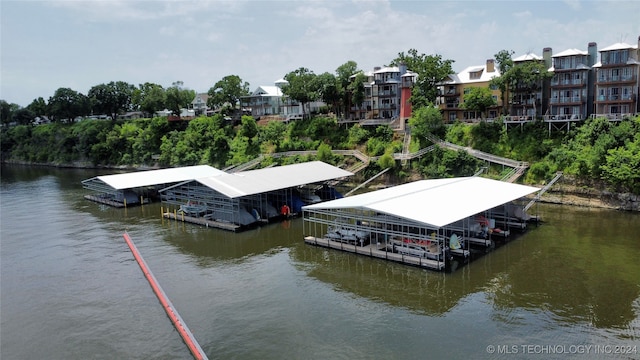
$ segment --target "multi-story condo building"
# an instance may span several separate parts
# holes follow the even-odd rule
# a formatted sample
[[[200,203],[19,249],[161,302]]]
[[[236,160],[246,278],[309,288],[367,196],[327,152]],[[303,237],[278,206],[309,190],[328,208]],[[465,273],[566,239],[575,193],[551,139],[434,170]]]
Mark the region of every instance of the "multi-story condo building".
[[[640,112],[639,94],[640,78],[640,36],[636,45],[630,45],[626,43],[617,43],[600,50],[600,61],[593,66],[596,71],[594,116],[605,116],[612,120],[616,120]]]
[[[554,74],[550,84],[550,92],[549,109],[545,113],[544,120],[583,120],[590,114],[593,107],[594,71],[591,69],[597,59],[597,45],[594,41],[588,44],[588,51],[583,51],[576,49],[569,49],[552,56],[553,62],[553,66],[548,70]]]
[[[403,103],[402,99],[403,89],[410,88],[415,80],[416,74],[407,70],[406,65],[402,64],[399,66],[379,68],[379,67],[374,68],[373,75],[373,82],[371,85],[371,100],[372,110],[370,118],[381,119],[391,119],[400,117],[400,110]]]
[[[532,84],[521,81],[517,81],[515,87],[510,89],[508,114],[515,118],[522,120],[531,120],[543,115],[548,108],[549,96],[549,81],[541,80],[536,83]],[[543,58],[531,52],[513,59],[514,66],[519,66],[524,63],[533,61],[546,64],[547,69],[551,67],[551,48],[545,48],[543,51]]]
[[[502,105],[500,97],[500,92],[498,88],[490,84],[492,78],[501,76],[497,68],[496,70],[494,59],[488,59],[485,65],[468,67],[459,73],[450,75],[439,87],[439,95],[436,100],[436,104],[442,112],[444,121],[450,123],[457,120],[472,121],[486,116],[488,118],[495,118],[499,116]],[[489,88],[496,103],[496,105],[488,109],[486,114],[475,113],[477,112],[464,108],[464,97],[475,87],[484,87]]]
[[[411,117],[411,104],[409,100],[411,96],[411,89],[416,80],[417,74],[407,69],[406,65],[402,64],[400,66],[390,67],[375,67],[373,71],[364,73],[366,77],[364,84],[364,100],[362,104],[351,104],[349,118],[356,120],[361,119],[405,119]],[[354,75],[350,78],[355,79],[357,75]]]

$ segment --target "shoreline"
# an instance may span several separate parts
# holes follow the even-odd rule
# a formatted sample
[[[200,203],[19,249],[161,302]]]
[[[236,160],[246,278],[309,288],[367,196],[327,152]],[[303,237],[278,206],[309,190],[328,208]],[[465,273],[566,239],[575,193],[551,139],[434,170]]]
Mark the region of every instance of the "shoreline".
[[[542,203],[581,207],[606,209],[623,211],[640,212],[640,195],[628,193],[615,193],[604,190],[591,187],[563,184],[561,181],[548,190],[538,201]],[[144,165],[138,166],[114,166],[94,165],[84,162],[78,162],[62,164],[40,163],[36,163],[21,161],[8,161],[4,160],[0,164],[7,165],[46,167],[65,169],[75,169],[98,170],[102,169],[121,170],[148,170],[159,169],[161,168],[157,163],[153,166]],[[368,188],[385,187],[390,186],[383,180],[369,184]]]

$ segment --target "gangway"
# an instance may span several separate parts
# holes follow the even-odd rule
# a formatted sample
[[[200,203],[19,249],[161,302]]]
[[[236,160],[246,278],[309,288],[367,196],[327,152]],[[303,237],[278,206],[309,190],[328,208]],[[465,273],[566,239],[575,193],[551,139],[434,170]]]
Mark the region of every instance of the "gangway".
[[[354,192],[360,188],[364,186],[370,182],[386,172],[392,168],[386,168],[380,172],[364,182],[348,192],[344,195],[345,197],[350,195]]]
[[[563,172],[559,171],[551,181],[540,190],[537,194],[523,209],[525,212],[538,201],[545,192],[550,189],[552,185],[556,182],[563,176]]]

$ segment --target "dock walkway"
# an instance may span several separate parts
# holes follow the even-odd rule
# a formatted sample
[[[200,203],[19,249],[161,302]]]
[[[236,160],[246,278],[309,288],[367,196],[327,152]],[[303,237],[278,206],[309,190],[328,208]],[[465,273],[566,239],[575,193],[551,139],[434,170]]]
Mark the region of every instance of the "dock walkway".
[[[204,218],[198,217],[194,217],[181,214],[176,214],[168,212],[163,213],[163,217],[174,220],[181,221],[204,226],[207,227],[213,227],[236,232],[240,230],[242,226],[232,223],[224,222],[209,220]]]
[[[360,247],[355,245],[312,236],[305,236],[304,241],[308,244],[340,250],[381,259],[384,259],[406,264],[427,268],[438,270],[443,270],[445,266],[444,262],[440,262],[420,257],[402,254],[399,254],[381,250],[378,245],[372,244]],[[381,244],[382,248],[387,245]]]

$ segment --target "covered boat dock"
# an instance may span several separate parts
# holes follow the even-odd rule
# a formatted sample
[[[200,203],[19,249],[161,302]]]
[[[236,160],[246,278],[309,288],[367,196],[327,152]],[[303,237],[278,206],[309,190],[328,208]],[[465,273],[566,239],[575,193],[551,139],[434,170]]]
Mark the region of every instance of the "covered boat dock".
[[[161,189],[159,193],[163,203],[174,206],[174,210],[167,209],[163,216],[202,225],[236,231],[284,217],[293,216],[300,213],[303,205],[316,203],[341,197],[327,182],[354,175],[353,173],[325,163],[320,160],[303,163],[230,173],[223,172],[211,176],[192,179]]]
[[[436,270],[444,270],[452,259],[458,258],[465,262],[469,260],[472,248],[490,249],[496,240],[507,240],[513,230],[524,230],[530,217],[516,201],[540,190],[534,187],[477,177],[422,180],[389,188],[303,207],[303,234],[306,243],[394,261]]]
[[[86,199],[115,207],[125,207],[133,205],[138,205],[149,201],[150,198],[157,197],[159,190],[168,186],[181,182],[192,179],[217,175],[225,173],[223,171],[207,165],[198,165],[185,167],[138,171],[129,173],[116,174],[93,177],[82,181],[83,188],[93,191],[93,193],[85,196]]]

